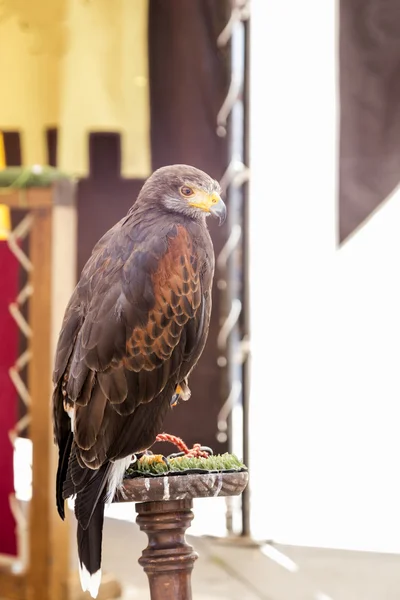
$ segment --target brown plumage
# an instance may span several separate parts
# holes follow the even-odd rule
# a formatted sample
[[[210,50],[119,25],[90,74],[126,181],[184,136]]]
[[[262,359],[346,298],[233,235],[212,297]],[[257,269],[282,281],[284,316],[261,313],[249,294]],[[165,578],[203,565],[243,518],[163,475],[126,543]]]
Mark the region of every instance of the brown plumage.
[[[178,386],[187,391],[187,378],[201,355],[208,335],[211,306],[211,291],[214,269],[214,254],[206,223],[208,213],[223,219],[225,211],[217,183],[203,172],[184,164],[161,168],[147,180],[130,212],[98,241],[84,269],[66,310],[55,357],[53,407],[55,440],[59,447],[59,466],[57,476],[57,505],[60,516],[64,518],[64,499],[76,494],[75,511],[78,521],[78,547],[83,585],[95,596],[100,582],[101,534],[105,501],[113,496],[132,454],[144,451],[154,443]]]

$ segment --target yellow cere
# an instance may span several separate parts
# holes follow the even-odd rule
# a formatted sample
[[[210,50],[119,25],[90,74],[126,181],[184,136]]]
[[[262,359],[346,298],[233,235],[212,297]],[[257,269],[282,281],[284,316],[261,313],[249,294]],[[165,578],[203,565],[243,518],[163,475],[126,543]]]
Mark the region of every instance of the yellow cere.
[[[189,205],[194,207],[199,208],[207,212],[210,212],[210,208],[221,200],[220,196],[216,192],[210,195],[205,192],[201,191],[197,191],[195,196],[195,200],[189,203]]]

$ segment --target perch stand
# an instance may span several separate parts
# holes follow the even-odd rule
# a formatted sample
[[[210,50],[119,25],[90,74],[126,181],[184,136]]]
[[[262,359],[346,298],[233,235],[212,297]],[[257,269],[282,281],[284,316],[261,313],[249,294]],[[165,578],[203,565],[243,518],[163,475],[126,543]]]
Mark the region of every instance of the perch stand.
[[[116,497],[115,502],[136,502],[137,520],[140,529],[148,535],[148,547],[143,551],[139,562],[148,576],[151,600],[192,600],[191,573],[198,554],[186,543],[185,534],[194,516],[192,510],[193,498],[200,498],[239,495],[246,487],[248,480],[248,471],[228,472],[157,476],[139,477],[124,480],[123,490]]]

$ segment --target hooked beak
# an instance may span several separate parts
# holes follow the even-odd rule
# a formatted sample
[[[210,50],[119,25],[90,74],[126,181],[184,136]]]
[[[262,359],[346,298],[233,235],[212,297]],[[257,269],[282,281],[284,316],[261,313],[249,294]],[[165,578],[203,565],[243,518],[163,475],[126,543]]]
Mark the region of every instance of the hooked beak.
[[[218,194],[212,194],[212,198],[214,201],[210,207],[210,212],[213,217],[218,218],[220,227],[225,221],[227,212],[225,204],[221,198]]]
[[[209,195],[204,193],[201,198],[197,197],[194,202],[189,202],[190,205],[194,207],[199,208],[206,212],[211,214],[214,217],[218,218],[220,226],[225,221],[226,215],[226,206],[219,195],[220,194],[214,193]]]

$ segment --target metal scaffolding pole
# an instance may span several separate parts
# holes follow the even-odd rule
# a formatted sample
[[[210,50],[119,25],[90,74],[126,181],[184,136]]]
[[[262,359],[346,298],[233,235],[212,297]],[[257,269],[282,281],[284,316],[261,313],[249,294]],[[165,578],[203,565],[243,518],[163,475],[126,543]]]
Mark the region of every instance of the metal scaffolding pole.
[[[217,40],[220,47],[231,43],[231,82],[227,96],[220,110],[217,120],[217,134],[229,137],[229,152],[230,160],[221,182],[222,189],[226,193],[228,205],[228,226],[229,236],[217,259],[217,285],[221,295],[220,329],[217,341],[219,350],[218,365],[223,373],[222,393],[225,400],[219,413],[217,438],[221,441],[228,440],[229,451],[240,456],[248,466],[249,455],[248,448],[248,366],[249,344],[247,244],[246,240],[247,212],[247,183],[249,175],[247,133],[247,99],[248,93],[247,72],[249,2],[245,0],[232,0],[231,18]],[[248,492],[243,497],[241,507],[241,523],[235,527],[235,509],[231,502],[227,508],[227,528],[230,533],[240,531],[241,536],[249,536],[249,500]]]

